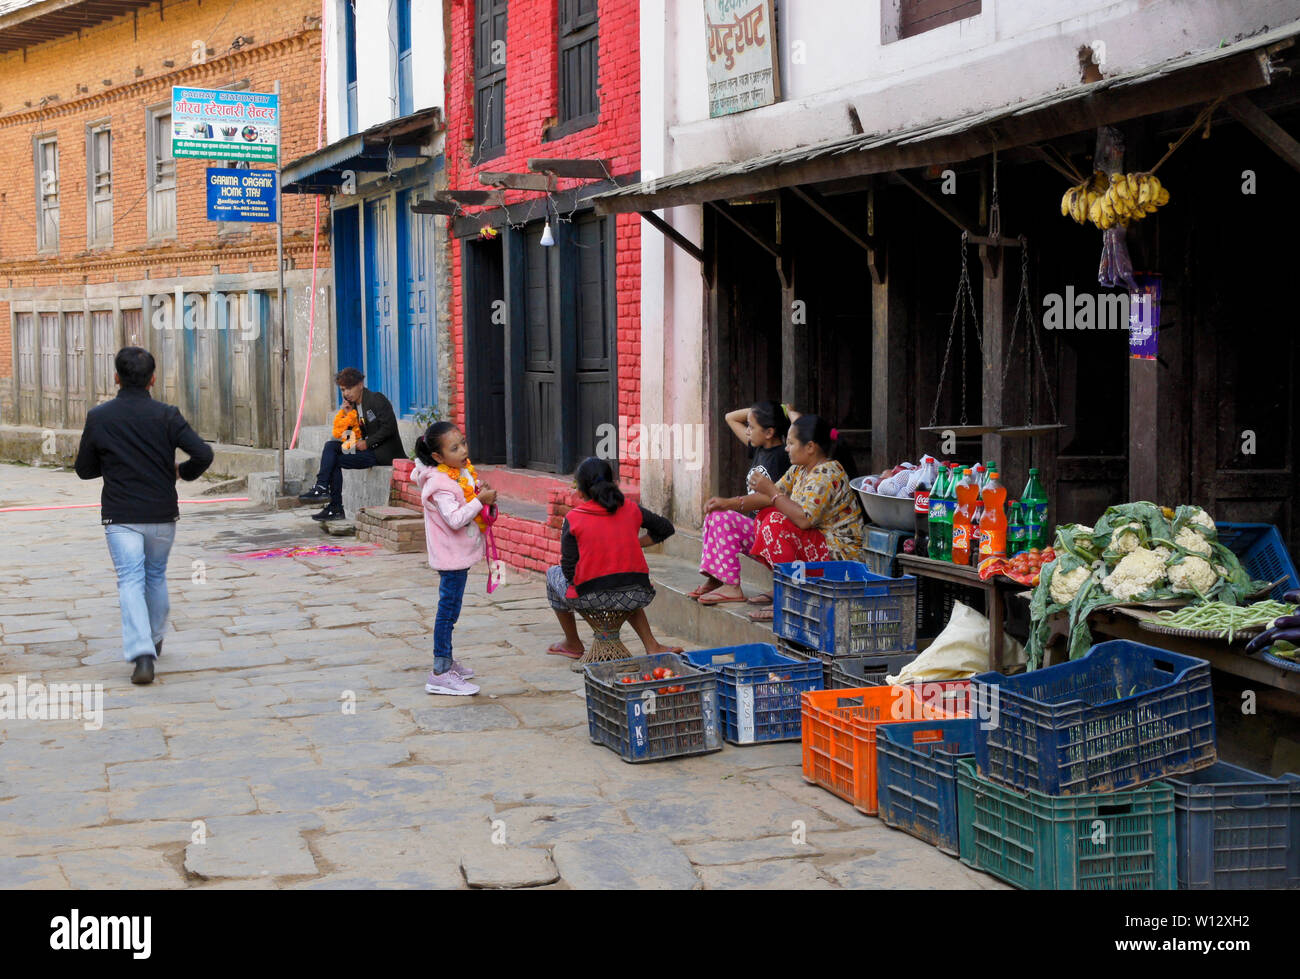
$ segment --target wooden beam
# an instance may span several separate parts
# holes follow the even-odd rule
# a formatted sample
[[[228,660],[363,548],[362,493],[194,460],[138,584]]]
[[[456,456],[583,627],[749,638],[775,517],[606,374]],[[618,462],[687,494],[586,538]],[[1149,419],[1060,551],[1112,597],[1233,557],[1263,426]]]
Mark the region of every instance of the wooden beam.
[[[434,199],[440,201],[453,201],[462,205],[475,206],[493,203],[504,206],[504,194],[499,190],[488,191],[470,190],[442,190],[434,192]]]
[[[713,201],[708,201],[709,206],[728,221],[740,230],[771,256],[777,259],[781,259],[781,253],[779,249],[764,239],[739,220],[729,213],[728,209]],[[599,208],[596,213],[600,213]]]
[[[1254,134],[1281,158],[1295,169],[1300,170],[1300,142],[1289,134],[1261,109],[1243,95],[1228,99],[1225,103],[1225,107],[1231,115]]]
[[[910,189],[922,200],[928,204],[962,231],[970,235],[974,234],[973,228],[975,224],[955,214],[918,185],[911,180],[902,172],[895,174],[896,178]]]
[[[702,264],[706,261],[703,250],[692,242],[661,218],[653,212],[641,212],[640,216],[649,224],[693,258]]]
[[[450,216],[454,215],[459,211],[455,202],[434,200],[425,200],[411,205],[412,213]]]
[[[612,175],[609,169],[610,161],[598,159],[558,159],[536,158],[527,160],[527,168],[534,173],[545,173],[560,177],[595,179],[609,179]]]
[[[813,189],[795,186],[790,191],[806,203],[806,204],[859,247],[868,252],[872,251],[873,245],[853,231],[831,213],[822,198]]]
[[[554,192],[557,188],[557,182],[555,178],[547,175],[534,173],[524,174],[500,172],[483,172],[479,174],[479,181],[485,185],[508,189],[545,192]]]

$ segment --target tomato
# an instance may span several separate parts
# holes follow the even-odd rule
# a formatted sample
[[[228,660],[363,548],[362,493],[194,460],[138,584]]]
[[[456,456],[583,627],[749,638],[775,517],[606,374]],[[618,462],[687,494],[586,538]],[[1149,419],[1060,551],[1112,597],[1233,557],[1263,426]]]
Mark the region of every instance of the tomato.
[[[665,695],[672,691],[670,687],[665,687],[663,688],[658,688],[657,693],[660,695]]]
[[[651,673],[647,672],[642,675],[642,681],[650,681],[654,678]]]
[[[1035,574],[1032,579],[1032,585],[1037,586],[1040,582],[1040,574]]]
[[[666,669],[662,667],[657,667],[652,671],[653,679],[664,679],[666,674]]]
[[[670,668],[664,668],[664,678],[672,678],[676,676],[675,671]]]
[[[620,682],[624,684],[629,684],[633,682],[635,678],[631,676],[625,676],[620,678]]]
[[[1031,547],[1028,552],[1031,557],[1040,555],[1041,553],[1040,549],[1036,547]]]

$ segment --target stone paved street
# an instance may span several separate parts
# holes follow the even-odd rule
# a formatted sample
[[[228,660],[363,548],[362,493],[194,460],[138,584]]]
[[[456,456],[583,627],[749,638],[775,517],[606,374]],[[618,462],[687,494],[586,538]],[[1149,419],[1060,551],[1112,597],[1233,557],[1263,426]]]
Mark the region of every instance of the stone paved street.
[[[543,649],[558,635],[540,577],[517,576],[489,598],[483,574],[472,575],[456,637],[457,657],[477,669],[483,693],[471,700],[426,695],[437,579],[421,555],[375,554],[239,560],[232,553],[354,540],[325,537],[304,510],[261,514],[234,503],[184,506],[170,566],[172,624],[153,686],[133,687],[121,657],[116,588],[96,509],[0,513],[7,561],[0,569],[0,681],[102,683],[103,729],[87,730],[81,720],[4,720],[0,757],[0,888],[280,887],[994,888],[1002,885],[802,781],[798,743],[726,749],[705,757],[634,766],[589,741],[581,677]],[[97,503],[100,482],[82,483],[70,472],[0,465],[0,506]],[[664,640],[673,636],[651,607],[651,620]],[[802,846],[791,838],[799,824],[807,831]],[[181,484],[188,497],[202,484]]]

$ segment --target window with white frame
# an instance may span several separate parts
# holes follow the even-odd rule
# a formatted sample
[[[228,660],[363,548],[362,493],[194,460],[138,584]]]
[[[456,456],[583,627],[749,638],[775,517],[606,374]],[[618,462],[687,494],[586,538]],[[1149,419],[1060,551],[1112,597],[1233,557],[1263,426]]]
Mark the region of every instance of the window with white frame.
[[[176,233],[176,179],[175,160],[172,154],[172,119],[170,107],[150,110],[147,143],[146,177],[148,201],[148,237],[153,238],[173,237]]]
[[[346,99],[346,135],[352,135],[358,131],[358,104],[356,34],[356,18],[354,0],[341,0],[344,29],[344,52]]]
[[[112,241],[113,190],[112,185],[112,135],[110,127],[107,123],[89,126],[87,140],[87,186],[88,198],[87,221],[87,242],[92,247],[110,245]]]
[[[59,158],[57,136],[36,137],[35,144],[35,163],[37,215],[36,227],[37,233],[37,246],[39,251],[57,251],[59,246]]]
[[[397,47],[398,51],[397,74],[398,116],[410,115],[414,110],[412,56],[411,0],[396,0],[397,10]]]

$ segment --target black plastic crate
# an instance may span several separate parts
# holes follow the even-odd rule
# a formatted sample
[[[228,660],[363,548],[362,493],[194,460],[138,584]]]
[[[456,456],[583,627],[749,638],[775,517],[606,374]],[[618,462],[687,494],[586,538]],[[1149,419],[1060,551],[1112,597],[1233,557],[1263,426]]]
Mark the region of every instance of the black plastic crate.
[[[885,685],[887,676],[896,675],[920,654],[913,652],[893,655],[861,657],[841,657],[831,660],[826,667],[829,674],[827,688],[855,688]]]
[[[722,748],[716,673],[695,667],[677,654],[666,653],[588,665],[584,671],[590,737],[593,742],[607,746],[627,762],[634,763],[713,752]],[[675,673],[674,678],[645,680],[639,678],[658,667],[670,667]],[[682,692],[664,693],[664,687],[683,687]],[[635,677],[635,682],[623,683],[623,677]]]

